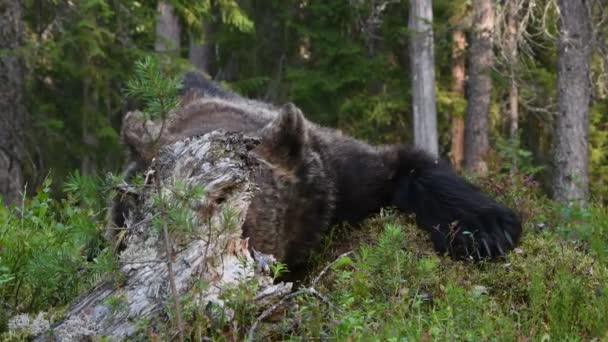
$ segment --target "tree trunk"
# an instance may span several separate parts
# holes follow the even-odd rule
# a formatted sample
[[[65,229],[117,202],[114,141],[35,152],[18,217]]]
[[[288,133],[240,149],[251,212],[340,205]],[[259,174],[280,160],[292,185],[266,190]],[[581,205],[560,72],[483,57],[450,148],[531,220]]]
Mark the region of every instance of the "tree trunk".
[[[179,53],[180,49],[180,28],[179,21],[174,12],[174,9],[172,5],[164,1],[159,1],[157,7],[156,30],[155,52],[166,52]]]
[[[208,75],[212,74],[210,68],[214,58],[214,46],[210,40],[210,37],[212,33],[212,23],[206,21],[202,26],[202,40],[198,41],[191,37],[189,51],[189,62],[200,71]]]
[[[20,53],[23,34],[22,13],[21,2],[13,0],[0,0],[0,130],[0,193],[5,203],[13,203],[19,201],[22,188],[24,183],[22,165],[26,155],[24,133],[27,114],[23,101],[24,73],[24,68]]]
[[[474,13],[474,21],[469,54],[467,100],[467,111],[465,121],[465,146],[464,165],[466,169],[471,170],[479,174],[487,173],[487,166],[483,159],[489,149],[488,129],[489,113],[492,87],[491,74],[494,59],[493,52],[493,30],[495,18],[492,0],[473,1]]]
[[[555,199],[562,203],[583,203],[588,195],[588,133],[589,127],[588,118],[591,95],[590,75],[591,31],[591,19],[586,5],[588,1],[580,0],[558,0],[560,12],[557,65],[557,110],[556,125],[554,131],[554,147],[553,194]]]
[[[92,117],[98,107],[99,98],[96,90],[91,83],[91,77],[85,75],[82,82],[82,101],[83,105],[82,110],[82,119],[81,123],[82,131],[82,146],[86,147],[87,152],[82,157],[80,165],[80,172],[84,175],[94,175],[98,170],[98,156],[92,152],[99,148],[99,141],[96,134],[95,129],[91,129],[92,123]]]
[[[408,25],[411,35],[409,48],[411,71],[413,124],[414,128],[414,145],[429,152],[434,155],[438,155],[437,117],[436,110],[434,66],[434,52],[432,24],[433,17],[431,0],[410,0],[410,5]]]
[[[518,87],[516,77],[516,71],[518,63],[518,20],[517,16],[518,8],[516,0],[512,0],[508,2],[506,9],[506,27],[505,44],[509,73],[509,79],[510,85],[508,95],[508,130],[510,138],[514,139],[517,135],[519,114],[518,113]]]
[[[174,308],[174,297],[170,288],[174,288],[179,297],[188,297],[199,310],[205,310],[210,302],[223,309],[226,316],[226,326],[230,327],[238,317],[226,306],[222,296],[236,285],[254,282],[258,285],[256,294],[252,300],[260,311],[291,291],[292,283],[280,283],[275,285],[267,270],[273,261],[273,257],[256,252],[253,257],[248,248],[248,239],[242,239],[242,226],[254,196],[253,171],[267,172],[270,167],[248,152],[253,141],[239,134],[216,131],[205,135],[181,141],[164,147],[152,172],[147,173],[147,185],[138,190],[132,188],[128,195],[136,197],[136,216],[125,232],[124,243],[126,247],[118,256],[118,265],[121,276],[120,285],[110,281],[103,282],[77,301],[51,330],[39,336],[38,340],[77,341],[104,337],[111,341],[128,339],[147,340],[150,334],[159,333],[154,329],[165,324],[169,325],[169,336],[176,332],[178,324],[166,320],[167,316],[176,317],[175,312],[185,308]],[[156,220],[166,223],[160,203],[186,208],[192,223],[188,230],[173,229],[169,241],[156,227]],[[194,186],[205,186],[205,197],[180,205],[184,190]],[[137,329],[144,323],[147,329]]]
[[[462,29],[457,28],[452,33],[452,65],[451,69],[452,79],[452,91],[464,97],[465,67],[465,60],[466,38],[465,34]],[[450,158],[452,166],[457,170],[461,169],[464,156],[464,131],[465,127],[464,120],[464,113],[456,113],[452,116],[451,137],[451,143]]]
[[[513,139],[517,137],[518,127],[519,114],[518,109],[518,86],[516,81],[513,77],[510,81],[510,86],[509,90],[508,99],[509,114],[508,118],[509,138]]]

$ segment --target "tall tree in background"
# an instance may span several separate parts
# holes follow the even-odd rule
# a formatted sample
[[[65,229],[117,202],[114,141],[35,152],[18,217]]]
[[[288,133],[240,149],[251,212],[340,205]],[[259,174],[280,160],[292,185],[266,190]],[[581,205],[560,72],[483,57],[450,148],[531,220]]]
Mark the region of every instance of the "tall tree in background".
[[[590,13],[585,0],[559,0],[559,30],[557,64],[557,114],[554,132],[554,142],[553,157],[554,161],[553,180],[553,195],[556,200],[563,203],[574,201],[584,202],[588,195],[588,149],[589,109],[591,96],[590,73],[590,62],[592,31]]]
[[[22,13],[21,2],[13,0],[0,0],[0,130],[0,193],[7,204],[18,200],[24,182],[23,177],[22,165],[26,154],[24,140],[24,132],[27,114],[23,103],[24,69],[19,50],[22,44],[23,32]]]
[[[452,87],[452,91],[464,97],[465,71],[465,60],[466,36],[462,28],[458,27],[452,31],[452,58],[451,63]],[[451,141],[450,158],[452,166],[457,170],[460,170],[464,157],[464,134],[465,126],[463,113],[457,113],[452,117],[451,130]]]
[[[211,64],[214,58],[214,46],[210,38],[212,34],[213,26],[212,22],[206,20],[202,25],[202,36],[199,40],[191,36],[190,42],[188,59],[190,63],[200,71],[209,74],[211,73]]]
[[[465,121],[465,133],[464,164],[465,168],[483,174],[488,170],[483,158],[489,149],[488,124],[492,85],[491,74],[494,59],[493,50],[493,30],[495,19],[493,4],[493,0],[478,0],[473,2],[474,17],[469,54],[467,100],[467,109]]]
[[[516,137],[518,126],[519,115],[518,108],[519,97],[518,92],[518,86],[516,78],[516,70],[518,62],[518,0],[507,0],[505,4],[506,11],[505,16],[506,25],[505,26],[505,47],[506,59],[508,63],[509,77],[508,106],[508,129],[510,138]]]
[[[436,108],[434,62],[434,52],[432,24],[433,16],[431,0],[410,0],[410,7],[408,24],[411,34],[409,49],[410,55],[412,86],[412,102],[414,141],[415,146],[423,149],[433,154],[438,155],[437,119]]]
[[[212,40],[212,36],[216,28],[215,21],[217,17],[218,8],[215,0],[211,0],[209,3],[209,11],[206,16],[202,18],[202,22],[200,26],[200,30],[196,30],[190,33],[190,44],[188,54],[189,62],[199,70],[211,76],[212,70],[212,64],[215,58],[215,45]]]
[[[157,8],[156,31],[155,51],[160,52],[179,52],[180,48],[180,26],[178,18],[175,13],[173,6],[165,1],[159,1]]]

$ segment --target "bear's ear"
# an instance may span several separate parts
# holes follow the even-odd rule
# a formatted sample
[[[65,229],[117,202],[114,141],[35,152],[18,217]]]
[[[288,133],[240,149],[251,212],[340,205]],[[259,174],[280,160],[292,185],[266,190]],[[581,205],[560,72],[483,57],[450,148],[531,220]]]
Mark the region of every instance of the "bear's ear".
[[[292,170],[299,164],[303,157],[303,153],[308,141],[308,135],[305,118],[300,110],[292,103],[288,103],[281,107],[276,118],[263,128],[260,134],[261,140],[261,144],[258,150],[266,160],[287,170]]]

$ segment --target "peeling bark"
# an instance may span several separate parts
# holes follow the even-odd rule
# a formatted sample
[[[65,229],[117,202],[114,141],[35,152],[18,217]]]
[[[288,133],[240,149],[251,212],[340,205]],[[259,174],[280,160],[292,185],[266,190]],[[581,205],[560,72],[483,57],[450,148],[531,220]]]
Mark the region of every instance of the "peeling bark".
[[[452,33],[452,65],[451,69],[452,79],[452,91],[464,97],[465,71],[465,60],[466,38],[465,34],[462,29],[455,29]],[[464,120],[464,113],[456,113],[452,118],[450,159],[452,166],[457,170],[461,169],[464,156],[464,131],[465,127]]]
[[[436,108],[434,61],[432,19],[433,21],[432,4],[430,0],[420,1],[410,1],[408,28],[412,31],[409,48],[412,78],[412,104],[414,135],[414,145],[436,156],[438,155],[437,119]]]
[[[518,33],[518,5],[516,1],[511,1],[507,4],[506,23],[506,30],[505,41],[509,72],[509,82],[510,84],[508,94],[508,127],[509,137],[513,139],[517,137],[519,115],[518,106],[519,101],[518,86],[516,78],[516,72],[518,61],[518,45],[517,41]]]
[[[484,175],[487,171],[487,165],[483,159],[489,150],[489,139],[488,126],[492,87],[491,73],[494,62],[493,45],[493,31],[495,19],[494,10],[494,2],[490,0],[479,0],[473,2],[474,14],[474,22],[469,53],[467,99],[467,111],[465,121],[464,168]]]

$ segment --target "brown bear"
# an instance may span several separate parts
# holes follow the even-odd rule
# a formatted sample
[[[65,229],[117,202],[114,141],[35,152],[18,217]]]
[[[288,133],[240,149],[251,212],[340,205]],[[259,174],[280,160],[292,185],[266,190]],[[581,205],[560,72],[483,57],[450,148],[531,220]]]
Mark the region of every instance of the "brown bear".
[[[271,166],[253,175],[258,188],[246,218],[243,230],[253,248],[274,255],[294,270],[305,264],[308,255],[332,225],[342,222],[356,224],[385,207],[394,206],[401,212],[414,214],[418,225],[428,231],[437,251],[459,259],[478,259],[503,255],[516,246],[522,232],[520,219],[514,211],[496,202],[456,173],[446,164],[422,151],[400,145],[390,146],[374,146],[310,122],[294,104],[287,104],[279,108],[261,102],[245,99],[197,73],[187,73],[184,77],[180,106],[168,120],[159,144],[164,145],[186,138],[220,129],[238,132],[260,138],[260,144],[252,151]],[[132,151],[131,173],[145,169],[153,155],[149,131],[159,133],[159,123],[143,121],[137,113],[130,113],[124,120],[122,133],[123,141]],[[117,200],[113,217],[114,224],[121,225],[128,206]]]

